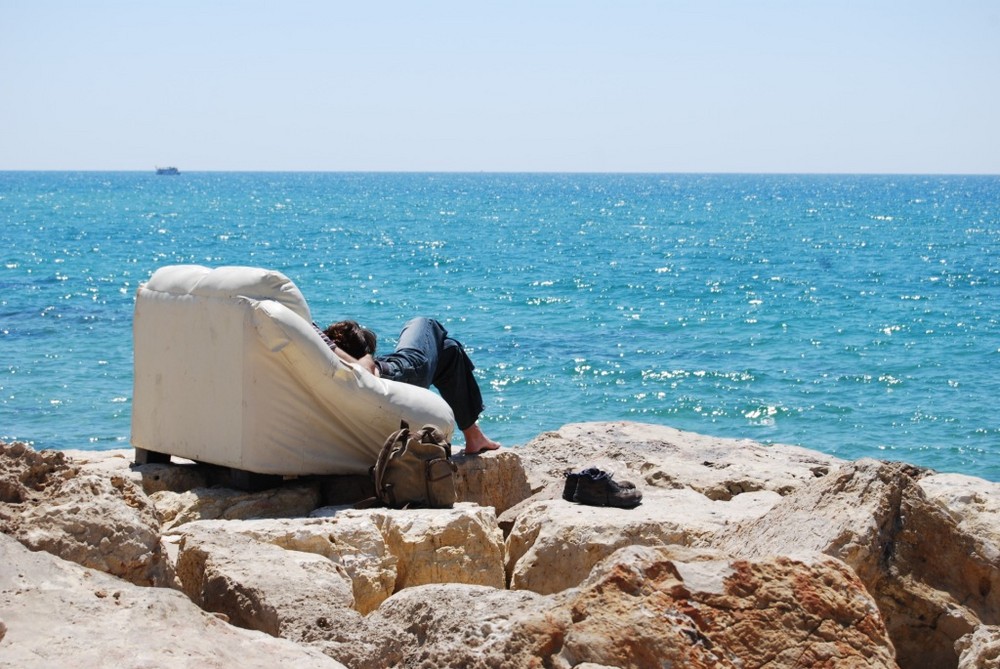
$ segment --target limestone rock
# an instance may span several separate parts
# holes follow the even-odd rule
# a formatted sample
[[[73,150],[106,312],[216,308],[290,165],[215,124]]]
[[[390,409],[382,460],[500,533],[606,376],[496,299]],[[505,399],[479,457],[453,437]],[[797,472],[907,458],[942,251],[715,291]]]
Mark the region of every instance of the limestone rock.
[[[504,542],[492,509],[467,502],[456,504],[453,509],[418,509],[406,510],[374,509],[366,511],[381,530],[388,550],[397,560],[397,575],[394,590],[432,583],[455,583],[481,585],[502,588],[505,582],[504,567]]]
[[[169,589],[141,587],[41,552],[30,552],[13,539],[0,534],[0,666],[37,669],[61,669],[67,666],[106,669],[183,669],[194,666],[210,669],[294,667],[306,669],[343,669],[343,665],[310,648],[226,624],[218,618],[200,610],[181,593]]]
[[[959,531],[966,535],[975,539],[978,551],[982,553],[985,559],[995,564],[1000,564],[1000,484],[973,477],[956,474],[930,474],[919,479],[918,483],[926,498],[956,523]]]
[[[160,547],[158,516],[140,488],[130,477],[111,472],[89,470],[70,462],[61,452],[35,452],[25,445],[0,445],[0,459],[5,465],[1,473],[3,496],[0,506],[0,529],[34,550],[44,550],[65,559],[121,577],[139,585],[151,585],[165,582],[169,577]]]
[[[109,477],[114,475],[130,477],[135,483],[140,483],[142,478],[140,470],[133,465],[134,459],[134,449],[97,450],[80,450],[70,449],[61,451],[66,458],[76,467],[82,470],[93,473],[100,473]]]
[[[197,520],[214,519],[235,520],[253,518],[264,518],[301,517],[307,515],[319,506],[321,498],[319,484],[304,482],[256,492],[248,492],[226,488],[198,488],[180,493],[163,490],[149,495],[161,517],[164,530],[169,530],[185,523]]]
[[[193,464],[148,464],[132,466],[132,470],[138,474],[141,481],[144,492],[151,494],[164,491],[180,493],[199,488],[208,488],[212,483],[211,477],[204,466],[197,465]]]
[[[457,497],[459,501],[470,502],[494,508],[497,516],[530,496],[532,492],[518,452],[511,449],[501,449],[468,456],[461,452],[453,458],[457,468],[456,485]]]
[[[20,442],[8,444],[0,442],[0,503],[5,514],[3,520],[15,515],[21,504],[35,504],[48,498],[53,488],[57,488],[63,481],[78,474],[79,469],[73,466],[63,453],[56,451],[46,451],[36,452],[27,444]],[[3,531],[7,531],[6,524]]]
[[[816,550],[842,559],[854,569],[879,604],[903,668],[956,666],[955,642],[981,624],[997,624],[1000,607],[1000,565],[990,542],[969,534],[949,512],[927,498],[917,480],[927,473],[905,464],[862,460],[845,465],[818,482],[782,499],[767,515],[718,534],[710,543],[717,548],[747,557],[793,553],[798,550]]]
[[[802,449],[712,438],[634,423],[593,423],[542,435],[526,447],[457,458],[461,503],[451,510],[317,509],[330,489],[356,496],[363,486],[308,476],[256,494],[208,487],[221,481],[200,465],[131,465],[132,452],[35,453],[22,444],[0,444],[0,530],[23,542],[144,583],[172,584],[236,622],[294,640],[356,669],[396,667],[580,667],[741,666],[891,667],[894,643],[901,668],[996,667],[1000,608],[1000,485],[876,460],[848,463]],[[0,549],[0,582],[17,580],[17,588],[0,587],[0,665],[14,657],[16,666],[96,665],[169,667],[179,657],[201,666],[254,665],[228,647],[269,648],[269,637],[242,631],[198,612],[180,592],[141,588],[57,559],[85,584],[108,583],[79,596],[47,592],[63,578],[10,558]],[[586,507],[562,501],[563,471],[597,465],[642,488],[645,503],[633,510]],[[311,666],[315,653],[289,659],[280,645],[261,652],[272,666]],[[141,629],[153,655],[123,630]],[[72,627],[64,638],[51,635],[52,625]],[[50,623],[49,607],[66,608]],[[226,631],[214,649],[215,625]]]
[[[995,669],[1000,666],[1000,626],[980,626],[974,632],[963,637],[956,643],[956,652],[960,653],[959,661],[957,669]]]
[[[406,589],[394,595],[367,618],[369,647],[366,654],[355,656],[350,663],[352,669],[439,667],[470,669],[516,669],[527,667],[564,666],[551,664],[552,649],[559,644],[547,637],[539,645],[547,646],[545,654],[533,658],[526,649],[513,653],[521,627],[521,619],[530,611],[550,611],[555,603],[549,598],[525,591],[515,592],[481,586],[453,584],[434,584]],[[532,630],[530,639],[519,639],[525,644],[535,641],[539,635]],[[565,613],[561,611],[558,616],[564,628],[569,622]]]
[[[470,503],[459,503],[454,509],[370,510],[340,510],[331,516],[297,519],[232,521],[199,521],[181,525],[166,535],[177,544],[176,573],[182,588],[198,603],[227,614],[237,624],[282,635],[284,610],[299,615],[294,599],[288,608],[279,602],[298,586],[304,594],[313,586],[323,590],[318,597],[330,605],[353,608],[363,614],[371,611],[396,590],[425,584],[451,582],[504,587],[503,541],[491,509]],[[236,611],[231,600],[212,599],[204,592],[210,580],[216,585],[225,582],[227,590],[253,589],[253,595],[226,596],[240,603],[269,601],[268,605],[253,603],[251,612]],[[319,569],[344,575],[351,597],[344,597],[333,584],[322,582],[311,574]],[[294,580],[301,571],[297,586],[283,584],[282,578]],[[317,564],[303,556],[312,554],[329,565]],[[276,573],[281,575],[278,582],[267,581]],[[291,560],[288,568],[275,566]],[[294,595],[305,600],[306,594]],[[338,597],[329,599],[335,590]]]
[[[600,566],[568,601],[574,625],[565,638],[562,654],[574,662],[589,661],[616,666],[665,666],[672,662],[679,666],[790,667],[895,667],[892,648],[877,608],[854,573],[840,561],[817,555],[774,558],[751,562],[727,559],[692,561],[671,558],[670,550],[635,547],[621,550]]]
[[[710,437],[662,426],[625,422],[568,424],[557,431],[542,434],[518,450],[533,490],[538,491],[553,481],[561,483],[564,471],[581,469],[591,465],[614,471],[616,479],[632,481],[640,487],[690,488],[714,500],[727,500],[741,493],[769,490],[784,495],[822,476],[843,461],[804,448],[782,445],[765,446],[752,441]]]
[[[453,509],[370,510],[329,510],[332,515],[301,519],[191,522],[175,528],[166,537],[178,543],[176,572],[185,593],[206,609],[222,613],[235,624],[309,644],[351,666],[358,666],[359,658],[380,656],[372,647],[372,624],[360,615],[373,609],[395,590],[431,583],[454,581],[503,587],[503,542],[492,509],[462,502]],[[371,666],[388,666],[377,661]]]
[[[579,584],[597,563],[621,547],[635,545],[691,545],[700,539],[711,535],[730,524],[763,515],[781,498],[776,492],[764,491],[743,494],[728,500],[711,500],[691,489],[652,489],[647,489],[642,505],[630,510],[579,505],[559,498],[534,502],[520,512],[507,539],[509,586],[513,589],[526,589],[543,594],[550,594]]]
[[[542,666],[564,669],[582,666],[657,668],[668,666],[695,668],[897,667],[878,610],[855,575],[839,560],[819,555],[797,560],[778,558],[751,562],[700,558],[688,562],[684,554],[661,549],[634,547],[621,550],[600,564],[580,587],[546,596],[524,591],[504,591],[470,586],[444,585],[411,588],[392,596],[369,619],[373,655],[351,664],[358,669],[373,669],[377,666],[499,668]]]
[[[180,543],[176,572],[185,593],[204,610],[225,614],[234,625],[296,640],[308,639],[315,631],[314,626],[325,627],[324,620],[343,620],[357,614],[350,610],[353,605],[352,586],[348,576],[333,561],[316,554],[284,549],[239,533],[222,533],[195,525],[187,527]]]
[[[288,550],[315,554],[325,558],[341,568],[351,581],[354,601],[353,607],[364,615],[373,610],[392,593],[395,586],[397,558],[389,552],[381,532],[372,515],[364,512],[345,511],[329,517],[286,519],[266,519],[239,521],[198,521],[178,527],[167,534],[170,539],[179,541],[189,531],[214,534],[217,542],[223,543],[231,534],[247,537]]]

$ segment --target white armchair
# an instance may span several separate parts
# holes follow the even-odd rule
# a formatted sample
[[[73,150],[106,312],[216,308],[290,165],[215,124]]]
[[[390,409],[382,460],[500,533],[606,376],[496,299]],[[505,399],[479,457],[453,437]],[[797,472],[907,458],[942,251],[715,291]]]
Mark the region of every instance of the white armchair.
[[[159,268],[137,291],[134,316],[134,384],[131,440],[140,463],[174,455],[255,474],[284,475],[366,474],[386,438],[404,419],[412,426],[434,423],[450,437],[455,422],[450,407],[433,391],[375,377],[359,367],[341,361],[314,330],[308,306],[295,284],[280,272],[248,267],[207,268],[193,264]]]

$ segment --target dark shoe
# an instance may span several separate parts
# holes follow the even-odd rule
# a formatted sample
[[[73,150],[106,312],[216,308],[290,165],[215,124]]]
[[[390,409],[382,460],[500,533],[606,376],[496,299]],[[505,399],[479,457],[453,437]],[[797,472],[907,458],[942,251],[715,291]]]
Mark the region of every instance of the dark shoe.
[[[561,497],[566,501],[573,502],[574,500],[578,484],[581,474],[577,472],[565,472],[565,478],[564,489]]]
[[[577,503],[595,506],[608,506],[622,508],[632,508],[639,505],[642,499],[642,494],[633,483],[626,481],[614,481],[610,473],[595,468],[591,468],[579,472],[574,499]]]

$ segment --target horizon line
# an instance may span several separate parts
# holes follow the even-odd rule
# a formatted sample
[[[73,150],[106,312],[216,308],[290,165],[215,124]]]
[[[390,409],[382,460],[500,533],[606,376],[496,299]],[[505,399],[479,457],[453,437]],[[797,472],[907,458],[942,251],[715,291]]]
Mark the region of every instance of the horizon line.
[[[897,172],[799,171],[686,171],[598,170],[451,170],[329,169],[202,169],[182,170],[178,167],[179,172],[176,176],[188,174],[222,174],[227,173],[250,174],[389,174],[516,175],[621,175],[750,176],[925,176],[966,176],[999,177],[1000,172]],[[146,170],[141,169],[91,168],[43,168],[25,169],[0,167],[0,173],[128,173],[141,174],[146,173],[156,176],[157,167]]]

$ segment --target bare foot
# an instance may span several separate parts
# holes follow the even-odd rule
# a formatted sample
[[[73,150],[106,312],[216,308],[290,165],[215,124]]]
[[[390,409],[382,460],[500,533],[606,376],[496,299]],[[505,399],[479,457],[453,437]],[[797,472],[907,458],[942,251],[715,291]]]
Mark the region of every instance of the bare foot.
[[[462,431],[465,438],[465,452],[467,455],[476,454],[485,451],[500,449],[501,444],[488,438],[482,431],[477,424],[473,424],[470,428]]]

